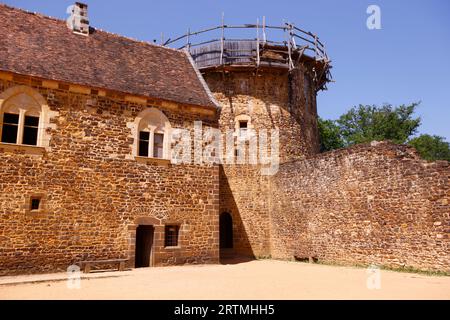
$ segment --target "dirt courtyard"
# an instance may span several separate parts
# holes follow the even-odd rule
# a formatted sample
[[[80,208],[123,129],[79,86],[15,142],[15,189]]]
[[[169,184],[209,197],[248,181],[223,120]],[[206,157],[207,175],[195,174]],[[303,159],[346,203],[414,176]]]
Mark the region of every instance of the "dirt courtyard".
[[[294,262],[267,260],[261,260],[233,264],[144,268],[121,272],[92,273],[81,279],[79,289],[75,288],[69,289],[65,274],[41,275],[10,277],[0,277],[0,299],[226,299],[376,299],[450,299],[450,277],[422,275],[381,270],[379,276],[360,268],[338,267]]]

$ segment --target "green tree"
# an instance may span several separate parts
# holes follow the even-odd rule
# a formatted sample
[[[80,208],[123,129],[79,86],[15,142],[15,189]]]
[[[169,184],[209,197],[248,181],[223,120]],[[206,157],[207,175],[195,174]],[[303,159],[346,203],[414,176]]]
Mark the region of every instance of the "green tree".
[[[443,137],[432,135],[424,134],[410,140],[408,144],[416,148],[421,157],[427,160],[433,161],[436,160],[445,160],[450,161],[450,145]]]
[[[332,120],[324,120],[320,118],[318,120],[318,127],[319,131],[320,143],[321,152],[323,152],[340,148],[343,148],[345,145],[340,133],[340,129],[336,122]]]
[[[413,103],[409,105],[401,105],[397,107],[387,104],[380,107],[373,105],[359,105],[359,107],[354,107],[349,111],[341,116],[337,121],[340,131],[342,137],[346,146],[359,143],[365,143],[376,140],[390,140],[396,143],[402,144],[407,142],[408,138],[415,133],[420,125],[421,121],[420,117],[414,118],[413,115],[419,103]]]

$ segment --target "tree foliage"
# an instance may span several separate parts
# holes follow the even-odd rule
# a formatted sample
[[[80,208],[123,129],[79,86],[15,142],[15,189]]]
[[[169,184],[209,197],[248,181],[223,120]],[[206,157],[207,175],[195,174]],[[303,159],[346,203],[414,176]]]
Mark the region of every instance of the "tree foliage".
[[[416,133],[417,129],[420,125],[421,121],[420,117],[414,118],[413,115],[419,103],[411,103],[413,104],[394,107],[389,104],[384,105],[380,107],[373,105],[359,105],[359,107],[354,107],[340,117],[337,122],[340,129],[340,133],[346,146],[361,143],[365,143],[373,141],[391,140],[392,142],[401,144],[406,143],[409,137]]]
[[[345,146],[344,142],[340,134],[340,129],[336,122],[332,120],[324,120],[320,118],[318,120],[318,124],[320,139],[320,144],[321,152],[342,148]]]
[[[360,143],[367,143],[375,140],[379,141],[386,140],[390,140],[395,143],[402,144],[407,143],[417,149],[419,153],[424,159],[431,160],[446,160],[450,161],[450,150],[449,143],[442,137],[425,134],[419,136],[415,138],[411,138],[416,132],[421,123],[420,117],[414,117],[414,113],[419,103],[413,103],[409,105],[401,105],[397,107],[387,104],[380,107],[373,105],[360,105],[351,109],[336,120],[329,120],[319,119],[318,124],[321,143],[321,151],[328,151]]]
[[[422,158],[432,161],[439,160],[445,160],[450,161],[450,144],[444,140],[444,138],[439,136],[433,135],[424,134],[410,140],[408,144],[414,147],[418,152]]]

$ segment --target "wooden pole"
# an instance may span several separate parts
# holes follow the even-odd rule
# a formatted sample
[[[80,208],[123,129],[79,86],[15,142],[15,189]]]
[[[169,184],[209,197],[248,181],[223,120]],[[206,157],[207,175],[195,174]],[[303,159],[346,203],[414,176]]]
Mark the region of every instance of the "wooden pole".
[[[297,47],[295,40],[293,28],[293,24],[290,24],[290,40],[292,43],[293,48],[294,48],[296,51]]]
[[[190,28],[188,28],[187,37],[187,43],[186,45],[189,52],[190,52]]]
[[[289,33],[288,40],[288,45],[289,63],[289,70],[291,70],[295,68],[295,67],[292,60],[292,53],[293,47],[292,38],[293,40],[292,31],[292,24],[288,23],[287,25],[288,29],[288,35]]]
[[[221,47],[220,60],[220,64],[223,65],[224,47],[224,12],[222,12],[222,26],[221,43]]]
[[[315,51],[315,58],[317,61],[318,53],[318,46],[317,48],[318,44],[317,42],[318,40],[317,35],[314,35]]]
[[[259,67],[260,62],[260,58],[259,43],[259,19],[258,17],[256,25],[257,33],[256,47],[257,53],[257,66]]]
[[[265,44],[267,40],[266,35],[266,23],[265,16],[263,16],[263,43]]]
[[[325,46],[324,42],[322,45],[323,53],[324,57],[327,62],[329,61]]]

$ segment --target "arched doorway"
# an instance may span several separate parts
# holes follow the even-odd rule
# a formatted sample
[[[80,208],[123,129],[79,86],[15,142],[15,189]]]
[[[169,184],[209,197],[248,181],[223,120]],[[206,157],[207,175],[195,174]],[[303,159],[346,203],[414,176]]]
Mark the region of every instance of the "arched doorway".
[[[233,224],[231,214],[227,212],[223,212],[220,216],[219,223],[220,249],[229,249],[233,248]]]

